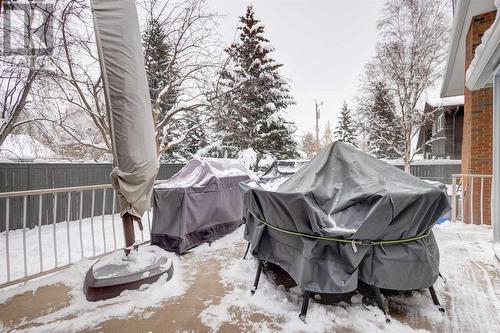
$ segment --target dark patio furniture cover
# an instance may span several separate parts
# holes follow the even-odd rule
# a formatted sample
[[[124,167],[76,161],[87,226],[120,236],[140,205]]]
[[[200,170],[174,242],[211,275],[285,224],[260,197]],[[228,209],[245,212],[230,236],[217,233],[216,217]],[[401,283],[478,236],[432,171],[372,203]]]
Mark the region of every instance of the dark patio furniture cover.
[[[181,254],[202,243],[213,241],[233,231],[242,224],[243,212],[243,202],[242,195],[239,189],[239,183],[255,176],[239,161],[227,159],[193,159],[169,180],[156,186],[153,191],[153,222],[151,238],[151,243],[169,251],[173,251]]]
[[[413,290],[432,286],[439,274],[439,253],[437,244],[431,229],[437,218],[449,209],[449,203],[445,192],[440,188],[425,182],[343,143],[337,142],[327,147],[274,191],[266,190],[253,181],[240,183],[244,198],[246,227],[244,236],[250,243],[250,251],[257,259],[274,263],[285,269],[303,290],[322,293],[342,293],[356,290],[359,280],[376,287],[394,290]],[[396,240],[404,242],[383,242]]]

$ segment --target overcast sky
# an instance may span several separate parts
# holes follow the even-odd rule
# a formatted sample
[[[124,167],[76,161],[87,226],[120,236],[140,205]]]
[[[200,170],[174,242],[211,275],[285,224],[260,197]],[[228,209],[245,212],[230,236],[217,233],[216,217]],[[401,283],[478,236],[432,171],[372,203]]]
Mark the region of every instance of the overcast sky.
[[[333,127],[337,121],[337,116],[344,100],[349,103],[356,94],[360,75],[364,65],[374,53],[375,42],[377,38],[376,23],[383,1],[379,0],[259,0],[250,1],[234,0],[208,0],[210,9],[224,15],[220,27],[223,41],[229,44],[235,39],[239,16],[243,15],[248,4],[253,3],[256,17],[265,25],[265,34],[276,50],[272,56],[283,65],[282,72],[291,82],[292,92],[298,103],[289,109],[289,118],[297,124],[300,134],[314,130],[315,119],[314,100],[324,101],[321,116],[322,129],[329,119]]]

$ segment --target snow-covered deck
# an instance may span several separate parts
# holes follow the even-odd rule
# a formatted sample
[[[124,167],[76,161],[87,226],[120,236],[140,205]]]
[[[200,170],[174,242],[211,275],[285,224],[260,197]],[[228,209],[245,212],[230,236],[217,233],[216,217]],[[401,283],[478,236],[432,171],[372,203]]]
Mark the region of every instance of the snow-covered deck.
[[[421,330],[438,332],[500,332],[500,265],[493,252],[491,227],[446,223],[435,228],[441,252],[441,270],[447,281],[438,280],[436,289],[447,312],[443,316],[434,306],[427,291],[416,293],[408,298],[396,297],[388,298],[392,324],[386,324],[379,308],[366,309],[360,304],[361,296],[352,297],[351,304],[323,305],[311,302],[305,325],[298,317],[301,300],[300,291],[296,288],[288,292],[263,278],[255,295],[251,296],[249,292],[253,280],[256,264],[253,259],[241,260],[246,245],[242,238],[243,227],[209,247],[204,245],[181,257],[173,256],[175,271],[173,279],[165,284],[160,281],[140,291],[126,292],[117,298],[96,303],[87,302],[82,291],[83,274],[92,262],[82,259],[65,271],[21,285],[0,290],[0,330],[41,331],[94,331],[117,332],[133,331],[174,332],[237,332],[294,332],[298,331],[317,332],[329,331],[344,332],[411,332]]]

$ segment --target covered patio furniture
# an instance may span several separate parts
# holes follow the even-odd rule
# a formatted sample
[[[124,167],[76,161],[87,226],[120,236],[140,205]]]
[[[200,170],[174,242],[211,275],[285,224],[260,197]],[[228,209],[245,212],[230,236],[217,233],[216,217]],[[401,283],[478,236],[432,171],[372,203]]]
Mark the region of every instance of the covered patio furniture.
[[[240,185],[244,196],[245,218],[246,224],[245,237],[249,242],[250,253],[259,261],[253,292],[257,289],[262,263],[267,262],[277,265],[287,272],[304,292],[304,302],[300,317],[305,318],[309,298],[312,293],[339,294],[357,290],[358,284],[362,283],[372,287],[379,307],[385,312],[379,289],[403,291],[429,288],[435,303],[439,304],[432,285],[439,276],[439,253],[437,244],[431,229],[437,219],[450,209],[446,194],[443,189],[423,181],[392,166],[341,142],[336,142],[323,149],[319,154],[274,190],[265,189],[256,182],[245,182]]]
[[[243,212],[243,204],[242,195],[239,189],[239,183],[256,177],[238,160],[224,159],[193,159],[169,180],[155,186],[153,193],[153,223],[151,237],[151,243],[169,251],[181,254],[204,242],[211,242],[233,231],[242,224]]]

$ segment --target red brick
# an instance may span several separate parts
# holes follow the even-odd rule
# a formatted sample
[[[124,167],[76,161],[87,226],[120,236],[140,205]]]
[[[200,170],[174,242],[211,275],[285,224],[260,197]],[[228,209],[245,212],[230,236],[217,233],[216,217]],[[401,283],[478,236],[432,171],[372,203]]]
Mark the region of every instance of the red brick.
[[[462,173],[469,174],[492,174],[492,127],[493,93],[492,88],[486,88],[475,91],[470,91],[465,86],[464,97],[464,121],[462,149]],[[476,47],[481,44],[481,39],[484,33],[492,24],[496,16],[496,10],[478,15],[472,18],[466,41],[466,50],[465,69],[468,68],[474,56]],[[485,223],[490,224],[491,222],[490,200],[491,192],[491,185],[490,180],[486,179],[484,181],[483,195],[485,199],[483,203],[483,218]],[[480,180],[476,180],[473,185],[474,199],[472,205],[472,209],[473,219],[478,223],[481,212],[480,193]],[[464,213],[463,220],[468,224],[471,220],[471,205],[470,200],[472,185],[470,181],[464,183]]]

